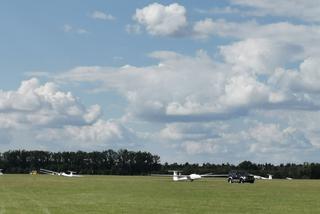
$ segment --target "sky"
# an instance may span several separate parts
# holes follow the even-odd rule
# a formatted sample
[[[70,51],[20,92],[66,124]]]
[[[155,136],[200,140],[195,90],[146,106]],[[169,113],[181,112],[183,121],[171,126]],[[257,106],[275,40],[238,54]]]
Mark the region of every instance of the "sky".
[[[320,68],[320,2],[312,0],[245,0],[135,1],[112,0],[98,1],[59,0],[53,1],[34,0],[30,1],[0,0],[0,152],[16,149],[59,151],[100,151],[110,149],[123,149],[148,151],[161,157],[161,162],[218,163],[238,163],[246,159],[257,163],[320,162],[320,157]]]

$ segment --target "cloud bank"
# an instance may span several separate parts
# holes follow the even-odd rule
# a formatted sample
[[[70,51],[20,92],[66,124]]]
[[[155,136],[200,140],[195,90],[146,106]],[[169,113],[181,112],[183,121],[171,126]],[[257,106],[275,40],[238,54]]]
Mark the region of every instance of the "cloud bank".
[[[44,148],[45,149],[72,149],[76,148],[81,149],[103,148],[107,145],[124,142],[129,143],[133,140],[135,136],[134,132],[122,126],[121,123],[113,120],[105,121],[102,117],[102,111],[100,105],[93,105],[86,108],[79,99],[69,92],[60,91],[58,86],[51,81],[41,85],[38,79],[33,78],[22,82],[19,88],[15,91],[0,91],[0,117],[1,149],[10,149],[25,148],[24,143],[28,144],[27,148],[34,149]],[[26,142],[23,143],[23,137]]]
[[[194,57],[184,56],[177,53],[164,51],[155,52],[150,55],[159,60],[159,64],[146,67],[139,67],[127,66],[119,68],[89,67],[77,67],[58,78],[65,80],[83,82],[103,82],[100,86],[102,90],[115,90],[123,95],[129,103],[129,114],[151,121],[176,122],[224,120],[246,115],[251,111],[259,110],[283,109],[292,110],[301,109],[313,111],[318,110],[320,106],[313,91],[319,90],[315,78],[318,72],[317,65],[314,59],[309,58],[302,62],[300,71],[286,71],[280,68],[283,62],[277,61],[280,57],[271,53],[279,51],[264,40],[247,40],[228,46],[221,47],[221,55],[226,58],[223,63],[210,58],[205,52],[201,51]],[[240,51],[246,49],[246,54]]]
[[[163,45],[170,36],[172,44],[183,44],[179,39],[192,43],[188,48],[203,47],[214,52],[200,49],[193,55],[177,51],[156,49],[147,55],[157,62],[148,65],[102,66],[76,66],[57,75],[44,75],[51,81],[42,85],[37,79],[26,80],[16,91],[0,91],[0,139],[2,148],[10,148],[22,139],[50,148],[98,148],[122,146],[126,147],[139,148],[138,142],[142,143],[144,148],[161,155],[165,161],[177,162],[181,161],[198,162],[214,161],[219,162],[234,162],[248,160],[273,163],[288,162],[319,161],[320,134],[318,130],[320,102],[319,88],[320,34],[318,4],[313,1],[280,1],[231,0],[229,5],[220,10],[213,8],[198,9],[198,15],[195,20],[184,5],[176,3],[168,4],[153,3],[136,9],[132,17],[134,23],[126,25],[126,32],[137,34],[135,38],[146,36],[143,32],[151,35],[150,39]],[[71,93],[60,90],[57,84],[85,85],[102,96],[106,94],[120,96],[126,101],[121,119],[104,119],[100,105],[95,105],[87,107]],[[91,18],[106,20],[108,15],[97,11]],[[64,31],[75,32],[76,28],[66,25]]]

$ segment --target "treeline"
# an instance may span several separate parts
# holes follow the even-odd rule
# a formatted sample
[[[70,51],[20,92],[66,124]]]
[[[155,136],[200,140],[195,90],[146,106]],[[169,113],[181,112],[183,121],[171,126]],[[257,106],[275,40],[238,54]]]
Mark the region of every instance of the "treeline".
[[[168,170],[181,170],[185,174],[195,173],[202,174],[208,173],[221,174],[226,174],[231,170],[244,170],[252,174],[263,176],[267,177],[269,173],[275,178],[284,178],[288,177],[298,179],[320,179],[320,163],[286,164],[274,165],[269,163],[261,164],[256,164],[249,161],[244,161],[237,165],[228,164],[214,164],[210,163],[198,164],[191,164],[187,163],[181,164],[173,163],[171,164],[167,163],[161,164],[159,156],[147,152],[122,150],[117,151],[109,150],[98,152],[85,152],[81,151],[75,152],[59,152],[37,151],[14,150],[0,153],[0,168],[6,173],[28,173],[33,170],[38,170],[41,168],[59,172],[65,172],[69,170],[74,171],[80,174],[94,174],[117,175],[147,175],[152,173],[161,174],[168,174]]]
[[[110,150],[99,152],[85,152],[81,151],[75,152],[60,152],[34,151],[16,150],[14,151],[8,151],[0,154],[0,168],[6,173],[28,173],[33,170],[38,170],[42,168],[58,172],[66,172],[69,170],[74,171],[80,174],[85,174],[130,175],[146,175],[153,171],[159,170],[161,168],[160,161],[160,157],[147,152],[142,152],[140,151],[136,152],[125,150],[114,151]]]
[[[188,164],[190,163],[178,164],[177,163],[171,164],[166,163],[161,166],[161,174],[171,169],[175,169],[183,171],[184,174],[196,173],[201,174],[205,174],[209,172],[216,174],[228,174],[230,170],[239,170],[246,171],[252,174],[261,176],[266,177],[270,174],[275,178],[283,178],[306,179],[320,179],[320,163],[306,163],[300,164],[290,163],[286,164],[274,165],[269,163],[261,164],[256,164],[249,161],[244,161],[237,165],[228,164],[217,164],[205,163],[201,165],[197,164]]]

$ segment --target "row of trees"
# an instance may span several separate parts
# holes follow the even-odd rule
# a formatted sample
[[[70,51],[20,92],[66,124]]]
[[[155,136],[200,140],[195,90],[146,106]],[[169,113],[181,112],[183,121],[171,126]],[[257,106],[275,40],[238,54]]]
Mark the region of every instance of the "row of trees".
[[[271,173],[274,178],[283,178],[287,177],[308,179],[309,178],[316,179],[320,178],[320,164],[316,163],[292,164],[285,164],[275,165],[267,163],[265,164],[256,164],[249,161],[244,161],[237,165],[228,164],[217,164],[205,163],[200,165],[187,163],[181,164],[174,163],[170,164],[168,163],[160,164],[160,157],[147,152],[122,150],[116,151],[110,150],[99,152],[85,152],[81,151],[75,152],[59,152],[37,151],[14,150],[0,153],[0,168],[7,173],[28,173],[33,170],[37,170],[43,168],[59,172],[70,170],[75,171],[81,174],[134,175],[147,175],[153,173],[166,174],[170,170],[181,170],[184,174],[195,173],[204,174],[210,172],[217,174],[226,174],[231,170],[244,170],[257,175],[266,176]]]
[[[161,168],[162,172],[165,172],[169,169],[177,169],[182,171],[186,174],[191,173],[195,173],[204,174],[210,172],[217,174],[227,174],[231,170],[241,170],[249,172],[249,173],[266,177],[270,174],[275,178],[286,178],[288,177],[298,179],[320,179],[320,163],[308,163],[298,164],[290,163],[286,164],[274,165],[269,163],[261,164],[256,164],[249,161],[244,161],[237,165],[228,164],[217,164],[205,163],[201,165],[197,164],[191,164],[187,163],[181,164],[171,164],[165,163]]]
[[[81,174],[104,174],[127,175],[145,175],[153,171],[159,170],[161,168],[160,161],[160,157],[147,152],[136,152],[125,150],[121,150],[117,151],[109,150],[101,152],[85,152],[81,151],[75,152],[62,152],[34,151],[16,150],[14,151],[8,151],[0,154],[0,167],[7,173],[27,173],[33,170],[37,170],[43,168],[59,172],[70,170],[75,171]]]

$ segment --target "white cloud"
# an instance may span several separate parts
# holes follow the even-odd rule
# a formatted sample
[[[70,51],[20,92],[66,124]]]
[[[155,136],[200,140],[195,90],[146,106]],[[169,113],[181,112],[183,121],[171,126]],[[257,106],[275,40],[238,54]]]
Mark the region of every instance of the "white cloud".
[[[12,124],[29,125],[54,126],[52,127],[75,124],[89,124],[94,122],[101,116],[101,110],[99,106],[95,105],[87,109],[79,102],[78,98],[74,97],[70,92],[64,93],[66,92],[59,91],[57,85],[49,82],[41,86],[37,79],[34,78],[23,82],[17,91],[0,91],[0,114],[2,115],[2,119],[12,120]]]
[[[276,41],[280,41],[283,43],[294,43],[300,45],[300,43],[309,43],[315,39],[319,41],[319,27],[316,25],[297,25],[287,22],[279,22],[263,24],[258,23],[257,20],[241,22],[229,22],[223,19],[214,20],[210,18],[206,18],[195,22],[190,25],[187,19],[185,7],[176,3],[167,6],[156,3],[153,3],[141,9],[137,9],[135,14],[133,17],[139,24],[145,27],[148,33],[159,36],[182,36],[191,37],[197,39],[206,39],[212,36],[229,37],[244,39],[253,38],[272,38]],[[288,1],[282,1],[280,5],[281,11],[276,13],[283,14],[290,14],[285,12],[291,11],[291,14],[297,14],[295,11],[302,11],[302,16],[296,15],[299,18],[310,20],[319,21],[318,15],[319,5],[311,1],[306,4],[302,3],[297,6],[296,2],[292,3]],[[237,4],[250,6],[258,8],[260,7],[269,12],[275,12],[278,7],[278,2],[273,4],[267,1],[249,1],[243,0],[238,1],[233,1]],[[236,8],[226,7],[222,12],[227,13],[237,13],[238,9]],[[306,15],[309,10],[314,10],[314,15],[308,19]],[[220,9],[213,9],[213,12],[221,12]],[[263,10],[258,10],[260,14],[263,14]],[[200,10],[202,13],[207,11]],[[299,10],[301,6],[303,9]],[[127,26],[128,30],[130,25]],[[296,9],[291,9],[296,7]]]
[[[115,17],[110,14],[105,13],[101,11],[95,11],[91,13],[90,17],[94,19],[107,20],[115,20]]]
[[[283,90],[291,90],[295,92],[308,93],[314,94],[320,92],[320,86],[318,81],[320,77],[320,72],[319,67],[320,65],[319,58],[311,57],[306,59],[300,64],[299,69],[295,70],[288,70],[281,68],[277,69],[269,78],[269,83],[274,85],[274,86],[282,89]]]
[[[127,32],[140,32],[139,26],[144,26],[149,34],[160,36],[180,36],[204,40],[214,36],[235,38],[243,40],[254,39],[262,39],[271,40],[276,45],[281,46],[277,49],[285,48],[285,51],[295,51],[296,53],[294,60],[301,59],[314,54],[320,55],[319,51],[313,43],[319,42],[320,29],[318,25],[311,25],[295,24],[288,22],[268,22],[265,24],[261,24],[255,19],[250,21],[238,22],[227,21],[223,19],[218,19],[206,18],[193,23],[189,23],[186,16],[186,8],[176,3],[167,6],[156,3],[153,3],[141,9],[137,9],[133,17],[139,25],[128,25],[126,28]],[[280,3],[271,3],[265,0],[261,1],[234,0],[233,4],[252,7],[263,14],[266,12],[281,14],[289,14],[289,16],[296,14],[297,17],[308,20],[319,20],[318,16],[319,4],[315,3],[311,0],[306,3],[296,3],[300,0],[288,1],[283,1]],[[222,12],[231,13],[237,13],[239,8],[226,7]],[[312,10],[315,13],[307,19],[307,13]],[[218,13],[221,9],[212,9],[212,11]],[[301,11],[301,16],[297,15],[296,11]],[[202,13],[207,11],[200,10]]]
[[[218,162],[224,162],[227,160],[233,163],[238,163],[246,159],[257,162],[264,162],[281,163],[290,161],[295,162],[308,161],[316,159],[316,151],[319,151],[319,147],[313,139],[309,137],[309,132],[303,131],[291,126],[282,127],[278,124],[272,123],[266,123],[254,121],[247,123],[240,119],[236,122],[206,123],[191,123],[187,124],[183,123],[168,124],[159,134],[155,134],[153,137],[164,144],[171,145],[172,150],[178,150],[177,155],[182,152],[187,153],[189,158],[196,157],[197,161],[202,160],[208,160]],[[241,123],[241,128],[234,125],[238,122]]]
[[[314,146],[318,148],[320,148],[320,134],[319,130],[318,125],[320,121],[320,115],[318,111],[310,112],[305,111],[295,112],[291,112],[293,113],[283,111],[279,113],[276,112],[272,115],[270,114],[272,117],[275,114],[281,115],[281,119],[288,122],[289,125],[297,130],[303,131],[305,134],[306,138],[310,140],[310,143]]]
[[[261,40],[253,40],[237,44],[233,46],[222,48],[222,53],[227,58],[225,63],[219,63],[210,58],[205,52],[201,51],[194,57],[184,56],[173,52],[163,51],[151,53],[151,56],[159,59],[159,64],[146,67],[127,66],[119,68],[87,67],[78,67],[60,76],[59,81],[100,82],[100,90],[114,90],[123,95],[128,101],[128,114],[142,118],[149,121],[206,121],[227,119],[245,115],[252,110],[261,109],[295,109],[300,108],[312,110],[319,107],[319,103],[312,99],[313,94],[309,94],[311,99],[304,95],[298,96],[294,90],[288,89],[285,82],[277,85],[271,72],[277,65],[272,59],[273,50],[267,45],[265,50],[259,47]],[[268,81],[259,78],[260,73],[265,74]],[[247,53],[244,56],[240,49],[246,49]],[[252,62],[245,64],[246,60],[252,60]],[[246,58],[241,61],[241,57]]]
[[[127,146],[135,143],[135,133],[121,125],[121,123],[114,121],[106,121],[102,119],[102,111],[100,105],[93,105],[87,108],[80,102],[79,98],[75,97],[72,93],[60,91],[57,85],[51,82],[41,85],[37,79],[33,78],[22,82],[20,87],[15,91],[0,91],[0,139],[4,139],[8,143],[0,142],[0,149],[22,148],[29,149],[88,149],[101,148],[107,145],[111,147],[115,147],[119,144]]]
[[[276,67],[284,67],[291,63],[297,63],[311,56],[316,57],[320,57],[320,52],[315,44],[320,43],[320,27],[317,25],[297,25],[286,22],[272,23],[261,25],[254,21],[238,23],[219,20],[206,19],[195,23],[193,30],[193,36],[196,38],[205,39],[211,36],[227,37],[238,40],[232,44],[228,44],[221,47],[220,48],[227,62],[234,64],[236,68],[240,68],[247,64],[246,67],[254,68],[259,73],[272,73]]]
[[[131,130],[123,126],[118,122],[110,120],[109,121],[99,120],[91,125],[77,126],[69,125],[59,129],[53,128],[45,129],[40,132],[36,132],[35,140],[42,142],[53,142],[58,143],[62,141],[67,142],[66,145],[58,145],[61,147],[68,148],[73,148],[89,150],[101,148],[101,149],[110,148],[119,148],[123,147],[127,148],[131,147],[137,143],[136,134]]]
[[[248,130],[248,138],[254,142],[250,146],[250,152],[260,154],[268,154],[271,158],[273,154],[277,156],[283,155],[283,153],[294,155],[291,159],[298,159],[297,155],[300,153],[311,152],[309,151],[317,149],[311,144],[309,139],[305,135],[303,132],[292,127],[281,128],[276,124],[261,124],[261,123],[254,127]],[[286,155],[285,158],[289,158]],[[277,157],[278,159],[281,157]]]
[[[233,22],[228,22],[223,19],[220,19],[214,20],[210,18],[206,18],[206,19],[195,22],[193,26],[193,31],[191,35],[195,37],[196,38],[205,39],[211,36],[215,35],[223,37],[227,37],[244,38],[249,37],[250,33],[255,32],[255,31],[258,27],[258,25],[255,21],[251,21],[239,23]]]
[[[165,128],[162,129],[159,133],[155,135],[155,138],[159,138],[164,140],[175,141],[179,142],[180,141],[191,141],[202,140],[215,139],[220,137],[218,133],[222,130],[221,128],[218,132],[218,125],[214,126],[213,124],[195,123],[169,123],[171,124],[166,124]]]
[[[227,20],[207,18],[193,22],[188,21],[186,8],[179,4],[163,5],[155,3],[137,10],[133,18],[137,22],[133,25],[127,25],[126,30],[130,33],[140,33],[143,27],[150,35],[161,36],[182,36],[203,40],[212,37],[220,37],[225,44],[216,47],[215,59],[201,50],[194,56],[188,56],[170,51],[156,51],[150,54],[159,63],[147,66],[99,67],[77,67],[57,77],[56,81],[67,82],[86,82],[99,83],[95,90],[113,92],[121,95],[127,100],[126,113],[123,117],[130,123],[134,123],[138,120],[147,124],[158,122],[158,130],[140,135],[169,149],[174,158],[190,156],[196,160],[213,160],[223,162],[230,160],[234,162],[246,159],[265,162],[279,162],[315,160],[320,147],[319,141],[320,135],[316,125],[320,120],[317,115],[320,107],[319,94],[319,60],[320,28],[316,23],[319,18],[313,15],[308,16],[305,9],[301,9],[301,17],[292,13],[284,14],[290,7],[299,11],[300,5],[295,6],[288,1],[279,2],[279,8],[267,1],[251,1],[239,0],[231,7],[226,7],[221,13],[232,14]],[[261,16],[268,15],[286,17],[296,17],[295,21],[272,22],[273,19],[251,19],[255,12],[261,12]],[[259,10],[243,12],[242,8],[248,6]],[[232,15],[240,15],[244,21],[235,21]],[[214,16],[219,15],[219,11],[213,9]],[[295,22],[299,19],[307,22]],[[307,2],[306,8],[311,7]],[[112,136],[118,136],[113,132]]]
[[[139,115],[143,117],[157,118],[174,117],[182,114],[174,111],[172,107],[177,104],[189,109],[185,115],[209,112],[214,112],[215,105],[210,107],[212,100],[208,98],[210,92],[212,95],[221,93],[225,76],[221,72],[219,65],[214,63],[209,57],[204,54],[200,54],[194,59],[182,55],[179,59],[178,54],[170,52],[156,52],[151,55],[163,58],[159,65],[142,68],[135,67],[111,68],[81,67],[74,69],[67,74],[62,75],[61,79],[66,80],[70,79],[78,81],[98,81],[98,79],[104,82],[103,86],[111,89],[115,89],[124,95],[128,100],[130,104],[130,109],[135,115]],[[191,103],[195,103],[195,105],[200,105],[201,109],[194,109],[198,112],[193,112]],[[198,79],[191,78],[196,70]],[[177,59],[170,59],[173,55],[177,56]]]
[[[261,105],[268,102],[268,98],[270,95],[270,89],[264,84],[259,82],[255,79],[250,76],[242,75],[232,76],[227,82],[226,81],[224,94],[220,98],[221,102],[227,107],[243,107],[250,108],[250,106]]]
[[[257,16],[264,16],[269,15],[283,17],[291,17],[302,20],[310,22],[319,22],[320,20],[319,16],[320,10],[320,6],[319,2],[312,0],[285,0],[281,1],[273,0],[232,0],[231,2],[236,5],[251,7],[254,10],[247,12],[248,15]]]
[[[276,68],[284,66],[287,61],[291,61],[288,59],[288,55],[293,53],[288,53],[290,49],[284,45],[280,43],[275,42],[269,39],[260,39],[249,39],[238,42],[233,43],[233,44],[220,47],[221,53],[225,59],[226,62],[233,65],[233,69],[239,71],[247,71],[249,70],[254,73],[261,74],[272,73]]]
[[[320,138],[320,134],[314,126],[309,125],[307,130],[301,129],[301,120],[289,123],[299,114],[313,115],[320,106],[317,81],[318,73],[318,58],[308,58],[300,64],[300,70],[289,70],[282,68],[285,59],[295,52],[287,52],[271,40],[254,38],[221,47],[220,52],[223,57],[221,62],[214,60],[201,50],[193,57],[184,55],[170,51],[157,51],[148,55],[160,61],[158,64],[144,67],[137,67],[128,65],[119,68],[113,67],[77,67],[68,72],[61,75],[57,80],[84,82],[101,82],[100,90],[116,91],[128,100],[127,113],[129,122],[138,119],[147,123],[156,121],[166,126],[155,133],[146,132],[143,136],[147,140],[159,143],[162,149],[167,148],[170,152],[170,157],[165,151],[159,154],[173,161],[182,160],[188,155],[188,160],[224,162],[228,160],[235,162],[247,159],[259,162],[272,162],[276,163],[292,161],[296,162],[316,160],[316,154],[320,147],[317,142]],[[254,121],[259,120],[259,122],[244,123],[242,118],[250,118]],[[271,116],[271,112],[278,112]],[[289,155],[282,155],[285,151]],[[245,54],[240,50],[246,50]],[[287,114],[286,118],[282,117]]]
[[[231,37],[240,39],[255,38],[273,38],[275,41],[288,42],[304,41],[305,42],[310,39],[317,39],[319,32],[319,26],[315,25],[310,25],[294,24],[287,22],[279,22],[263,24],[260,24],[256,21],[234,22],[221,19],[214,20],[210,18],[206,18],[206,19],[198,21],[194,24],[194,31],[196,36],[208,37],[209,36],[215,35],[223,37]]]
[[[174,36],[181,35],[187,26],[188,25],[186,17],[186,10],[183,6],[176,3],[171,4],[167,6],[157,3],[153,3],[141,9],[137,9],[135,14],[133,18],[140,24],[145,27],[148,32],[153,35],[166,36]]]
[[[213,141],[214,142],[206,142],[192,141],[188,141],[183,143],[182,143],[181,147],[185,150],[186,153],[190,155],[194,155],[198,154],[200,155],[207,154],[211,154],[222,153],[223,151],[223,147],[220,147],[222,146],[218,144]]]

